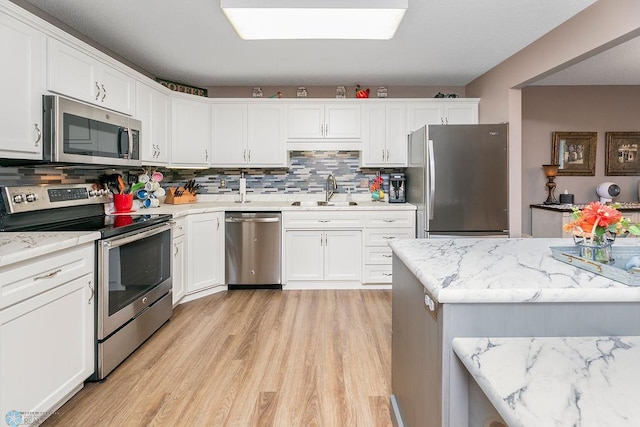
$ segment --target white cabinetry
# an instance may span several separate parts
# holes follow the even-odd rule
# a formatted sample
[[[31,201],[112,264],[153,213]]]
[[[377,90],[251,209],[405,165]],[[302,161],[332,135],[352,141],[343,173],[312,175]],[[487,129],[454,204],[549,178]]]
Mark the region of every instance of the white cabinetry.
[[[99,60],[78,48],[70,46],[53,38],[48,38],[48,71],[47,86],[48,90],[116,111],[131,115],[134,111],[134,100],[135,80],[123,72]]]
[[[225,243],[224,222],[224,212],[189,215],[187,219],[187,280],[186,293],[191,294],[212,287],[224,284],[224,247]]]
[[[186,218],[179,218],[174,220],[173,231],[173,245],[172,272],[172,302],[174,306],[185,296],[186,292],[186,240],[185,236],[186,226]]]
[[[213,104],[211,113],[212,133],[212,154],[211,165],[225,167],[286,167],[285,135],[286,127],[286,107],[282,104],[260,102],[247,104],[229,103]]]
[[[408,102],[408,113],[407,128],[408,132],[412,132],[425,125],[438,124],[478,124],[478,106],[479,100],[474,98],[460,98],[458,99],[449,99],[445,100],[437,99],[426,101],[412,102]]]
[[[361,167],[406,167],[407,161],[406,104],[401,102],[381,102],[379,103],[363,105],[362,109],[363,137],[363,144],[361,156]]]
[[[361,113],[359,103],[338,101],[323,103],[313,103],[302,100],[298,102],[291,101],[288,106],[288,139],[359,139],[361,135]]]
[[[285,232],[285,248],[284,252],[285,266],[285,279],[288,284],[299,282],[319,282],[323,281],[340,282],[355,282],[359,284],[361,280],[362,264],[362,223],[357,212],[332,211],[328,212],[306,211],[308,212],[283,212],[283,224]]]
[[[3,65],[0,69],[0,90],[3,96],[3,101],[0,106],[0,158],[42,159],[42,95],[45,91],[45,69],[46,39],[43,33],[5,13],[3,6],[0,6],[0,55],[3,59]]]
[[[56,409],[82,387],[83,383],[94,371],[94,306],[95,302],[93,265],[94,259],[93,243],[32,259],[0,269],[0,379],[0,411],[4,416],[10,411],[43,413]]]
[[[211,120],[209,103],[205,100],[191,99],[174,95],[172,99],[171,165],[178,167],[208,167],[210,160]]]
[[[365,283],[391,283],[392,279],[392,252],[388,245],[392,241],[396,239],[409,239],[415,237],[415,211],[380,211],[378,212],[367,212],[364,218],[365,222],[365,228],[364,241],[365,251],[363,281]]]
[[[169,96],[158,90],[140,81],[136,81],[136,118],[141,121],[142,125],[141,136],[141,159],[145,164],[154,165],[165,165],[169,163],[170,145],[170,120],[171,106]]]

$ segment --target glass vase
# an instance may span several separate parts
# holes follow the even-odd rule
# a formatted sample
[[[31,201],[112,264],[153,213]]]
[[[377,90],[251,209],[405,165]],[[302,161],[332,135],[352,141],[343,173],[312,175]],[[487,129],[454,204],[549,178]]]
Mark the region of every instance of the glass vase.
[[[604,236],[599,236],[592,239],[574,238],[575,243],[579,250],[579,256],[592,261],[607,264],[615,262],[612,255],[612,245],[616,237]]]

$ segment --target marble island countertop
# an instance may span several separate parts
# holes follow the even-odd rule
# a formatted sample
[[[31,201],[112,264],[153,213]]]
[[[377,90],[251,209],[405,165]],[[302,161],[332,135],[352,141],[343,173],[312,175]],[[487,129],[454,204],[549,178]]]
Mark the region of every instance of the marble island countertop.
[[[4,232],[0,234],[0,267],[2,267],[61,250],[77,246],[94,241],[100,238],[100,232]]]
[[[577,302],[597,302],[606,301],[617,302],[640,301],[640,287],[629,286],[554,259],[549,247],[575,244],[571,239],[528,238],[524,239],[458,239],[454,240],[430,239],[398,240],[390,243],[393,252],[417,278],[436,301],[442,303]],[[629,238],[616,240],[615,245],[625,245],[640,246],[640,239]]]
[[[454,338],[453,349],[492,404],[508,425],[513,427],[566,426],[596,427],[609,426],[623,427],[640,426],[640,406],[637,401],[640,394],[640,337],[636,336],[622,337],[473,338]]]

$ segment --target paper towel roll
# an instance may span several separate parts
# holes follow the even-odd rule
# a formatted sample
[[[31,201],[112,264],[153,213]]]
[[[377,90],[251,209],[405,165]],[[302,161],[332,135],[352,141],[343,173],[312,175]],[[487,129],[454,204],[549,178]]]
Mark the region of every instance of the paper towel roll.
[[[239,193],[242,195],[246,194],[246,179],[244,178],[240,178],[239,187]]]

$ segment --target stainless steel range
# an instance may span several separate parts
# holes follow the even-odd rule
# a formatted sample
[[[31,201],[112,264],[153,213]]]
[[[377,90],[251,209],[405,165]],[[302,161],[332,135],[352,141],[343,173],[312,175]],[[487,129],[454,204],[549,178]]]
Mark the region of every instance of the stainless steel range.
[[[3,187],[0,205],[0,231],[96,231],[101,233],[101,238],[96,243],[96,368],[91,380],[102,380],[172,316],[171,240],[172,234],[169,215],[134,213],[130,214],[106,215],[104,205],[111,200],[109,192],[91,184]]]

